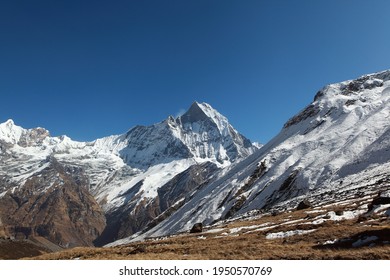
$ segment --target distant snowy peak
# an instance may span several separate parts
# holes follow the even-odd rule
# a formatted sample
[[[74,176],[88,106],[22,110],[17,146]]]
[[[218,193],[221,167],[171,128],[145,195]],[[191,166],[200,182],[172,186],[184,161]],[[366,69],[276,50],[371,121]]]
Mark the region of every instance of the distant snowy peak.
[[[211,161],[219,165],[225,166],[252,153],[257,147],[253,145],[250,141],[240,134],[231,126],[226,118],[206,103],[200,103],[194,102],[185,114],[175,119],[170,115],[165,121],[149,126],[136,126],[123,136],[121,139],[126,142],[126,147],[119,152],[124,161],[131,166],[143,169],[155,164],[164,163],[174,160],[193,158],[198,162]]]
[[[5,122],[0,124],[0,140],[2,140],[5,142],[12,144],[16,144],[19,140],[24,130],[20,127],[16,126],[13,121],[14,120],[8,120]]]
[[[190,149],[195,158],[210,158],[218,163],[222,164],[234,162],[239,158],[243,158],[255,151],[258,148],[246,138],[235,130],[226,117],[222,115],[207,103],[202,103],[194,102],[186,113],[180,117],[176,119],[176,123],[181,127],[180,138]]]
[[[207,103],[202,103],[194,102],[188,111],[182,116],[177,119],[176,122],[181,123],[183,130],[187,131],[189,129],[195,133],[201,134],[206,131],[213,136],[222,138],[222,145],[226,148],[230,145],[236,146],[241,146],[245,148],[253,148],[254,146],[249,140],[235,130],[226,117],[222,115],[216,110]],[[213,135],[213,129],[215,130],[216,134]]]
[[[202,108],[206,106],[203,106],[197,102],[194,102],[190,107],[187,112],[186,112],[181,116],[179,118],[182,123],[196,123],[194,122],[204,121],[209,119],[209,116],[206,114],[204,109]]]
[[[23,147],[34,146],[41,145],[45,138],[50,137],[50,133],[45,129],[40,127],[31,129],[25,129],[19,126],[15,125],[14,121],[10,119],[5,122],[0,124],[0,141],[3,141],[9,144],[15,145],[16,144]]]
[[[186,113],[179,117],[180,121],[183,125],[183,126],[199,122],[203,122],[207,121],[212,123],[217,126],[218,130],[220,131],[221,135],[226,136],[229,132],[229,127],[231,127],[226,117],[222,115],[208,104],[206,103],[202,103],[194,102]]]

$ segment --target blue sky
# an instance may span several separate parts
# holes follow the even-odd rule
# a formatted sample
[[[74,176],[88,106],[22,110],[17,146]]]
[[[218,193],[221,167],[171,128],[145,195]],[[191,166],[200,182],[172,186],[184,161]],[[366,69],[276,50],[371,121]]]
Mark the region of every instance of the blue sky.
[[[51,1],[38,1],[0,0],[0,123],[12,117],[17,124],[27,128],[41,126],[49,129],[54,136],[65,134],[76,140],[91,140],[108,135],[123,133],[137,124],[146,125],[153,124],[187,109],[193,101],[207,102],[227,117],[236,129],[254,141],[266,142],[279,132],[285,121],[312,101],[316,92],[327,84],[390,68],[390,16],[390,1],[328,0],[324,1],[238,0],[153,0],[83,1],[79,0]]]

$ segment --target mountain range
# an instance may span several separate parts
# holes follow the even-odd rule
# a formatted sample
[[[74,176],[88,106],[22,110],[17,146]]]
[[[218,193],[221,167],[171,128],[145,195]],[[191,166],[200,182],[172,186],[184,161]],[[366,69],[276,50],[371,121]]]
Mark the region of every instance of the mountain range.
[[[282,212],[295,208],[304,201],[312,205],[336,202],[346,198],[363,196],[368,193],[379,193],[387,190],[390,182],[390,124],[388,120],[390,112],[390,70],[326,86],[316,93],[312,102],[285,123],[279,134],[263,146],[253,143],[236,131],[223,116],[206,103],[193,103],[187,112],[178,118],[169,117],[165,120],[151,126],[137,126],[122,135],[111,136],[91,142],[76,142],[65,136],[53,137],[43,128],[23,129],[10,120],[0,125],[0,234],[21,238],[42,237],[61,247],[113,245],[189,231],[195,223],[210,225],[226,220],[239,219],[265,212]]]
[[[207,183],[215,172],[252,154],[258,147],[236,131],[229,123],[227,119],[207,104],[194,102],[186,113],[176,119],[170,116],[162,122],[149,126],[136,126],[124,134],[106,137],[92,142],[76,142],[65,136],[51,137],[48,131],[42,128],[25,129],[14,124],[12,120],[0,124],[0,201],[0,224],[5,235],[26,237],[41,236],[62,247],[101,245],[137,232],[169,215],[183,204],[203,185]]]

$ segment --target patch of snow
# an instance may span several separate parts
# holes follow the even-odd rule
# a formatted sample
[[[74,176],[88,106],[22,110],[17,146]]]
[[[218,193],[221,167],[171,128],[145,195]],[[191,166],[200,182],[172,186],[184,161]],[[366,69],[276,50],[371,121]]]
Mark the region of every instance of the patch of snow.
[[[204,231],[206,233],[210,233],[208,234],[213,233],[218,233],[223,231],[226,229],[220,228],[214,228],[216,229],[212,229]]]
[[[294,224],[300,222],[305,221],[305,219],[298,219],[296,220],[290,220],[282,223],[279,225],[287,225]]]
[[[311,229],[313,230],[295,230],[291,231],[283,232],[270,233],[266,235],[266,239],[272,239],[285,238],[290,237],[296,235],[302,235],[311,233],[317,230],[315,229]]]
[[[305,211],[305,213],[309,214],[322,213],[326,211],[325,209],[320,209],[322,210],[315,210]]]
[[[323,243],[323,245],[330,245],[334,244],[339,240],[335,239],[333,240],[329,240]]]
[[[0,198],[4,197],[6,195],[7,191],[3,191],[5,192],[0,193]]]
[[[354,210],[352,211],[345,211],[344,210],[343,215],[335,215],[337,214],[333,211],[328,212],[327,214],[318,216],[315,220],[310,223],[305,223],[308,224],[312,224],[316,225],[321,224],[325,222],[330,220],[332,221],[336,221],[349,220],[354,219],[358,217],[362,214],[365,213],[365,210]]]

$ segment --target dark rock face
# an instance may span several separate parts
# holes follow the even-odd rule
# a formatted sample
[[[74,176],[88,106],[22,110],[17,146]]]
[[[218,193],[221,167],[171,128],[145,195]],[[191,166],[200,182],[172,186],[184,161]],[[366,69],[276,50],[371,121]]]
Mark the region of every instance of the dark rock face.
[[[287,128],[295,124],[297,124],[305,120],[310,117],[316,116],[320,111],[320,110],[317,106],[313,105],[309,105],[309,106],[305,108],[305,109],[285,123],[285,124],[283,128]]]
[[[49,167],[27,180],[25,184],[13,192],[10,191],[0,199],[0,216],[4,229],[6,235],[17,237],[21,239],[37,236],[41,236],[63,247],[88,246],[93,245],[93,241],[98,237],[105,227],[105,216],[99,205],[88,191],[86,181],[83,182],[81,173],[76,179],[69,175],[61,165],[54,161]],[[43,177],[52,182],[51,186],[42,193],[41,186],[41,181]]]
[[[194,224],[190,231],[190,233],[199,233],[203,232],[203,224],[201,223],[198,223]]]
[[[390,197],[384,197],[381,196],[374,198],[372,202],[372,205],[379,205],[390,204]]]
[[[378,196],[373,199],[371,204],[373,205],[377,205],[390,204],[390,197],[388,196],[384,196],[380,195]]]
[[[368,89],[372,89],[374,88],[383,86],[383,82],[382,80],[367,76],[364,76],[360,78],[352,81],[351,81],[346,87],[343,91],[344,96],[345,95],[349,95],[355,92],[358,92],[362,90]]]
[[[247,199],[247,197],[243,195],[239,196],[241,197],[236,198],[236,200],[233,205],[228,211],[225,215],[224,218],[224,219],[228,219],[230,218],[237,212],[242,208],[245,203]]]
[[[36,129],[32,129],[28,130],[25,134],[23,134],[19,140],[18,145],[22,147],[37,146],[41,145],[46,137],[50,136],[50,132],[43,128],[34,128]]]
[[[173,204],[182,199],[188,199],[191,195],[193,191],[199,189],[203,184],[208,182],[210,177],[218,170],[217,166],[215,164],[208,162],[201,164],[192,166],[183,172],[174,177],[174,178],[158,190],[158,195],[160,202],[160,210],[163,212],[173,205]]]
[[[179,117],[181,123],[191,123],[200,122],[209,121],[208,117],[204,112],[198,105],[196,102],[194,102],[186,113]]]

